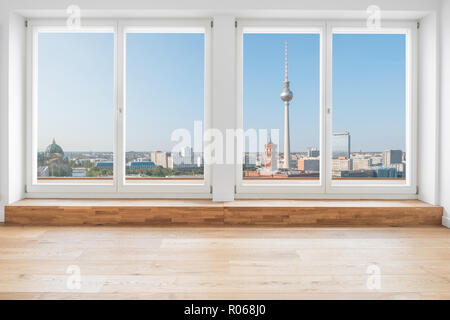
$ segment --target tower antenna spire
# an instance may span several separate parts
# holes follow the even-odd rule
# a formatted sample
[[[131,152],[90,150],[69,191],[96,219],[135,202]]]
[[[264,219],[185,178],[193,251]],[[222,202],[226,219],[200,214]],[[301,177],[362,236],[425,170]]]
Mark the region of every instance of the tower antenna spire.
[[[285,81],[288,81],[288,55],[287,40],[285,40]]]

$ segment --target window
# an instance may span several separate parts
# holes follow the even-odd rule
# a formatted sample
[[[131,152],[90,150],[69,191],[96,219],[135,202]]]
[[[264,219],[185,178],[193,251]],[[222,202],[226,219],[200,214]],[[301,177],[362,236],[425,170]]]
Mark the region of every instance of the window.
[[[41,184],[81,183],[113,185],[114,131],[115,86],[115,61],[114,52],[115,44],[114,29],[110,27],[88,27],[75,31],[70,31],[66,28],[37,26],[32,29],[31,44],[34,49],[32,53],[32,101],[30,113],[32,117],[31,134],[33,142],[31,158],[31,184]]]
[[[416,101],[415,78],[415,39],[416,29],[414,23],[403,23],[385,22],[382,28],[373,30],[354,23],[335,22],[329,26],[328,43],[328,97],[330,113],[327,137],[330,145],[328,169],[329,178],[327,191],[332,192],[375,193],[395,194],[400,193],[415,193],[416,151],[415,105]]]
[[[304,186],[305,192],[320,192],[322,183],[323,163],[321,159],[323,131],[322,116],[322,57],[322,32],[323,28],[322,24],[303,26],[298,23],[288,23],[284,26],[268,23],[264,26],[262,22],[240,21],[239,58],[238,73],[241,77],[238,87],[240,110],[238,114],[238,120],[244,131],[244,143],[241,168],[237,172],[238,192],[251,193],[262,191],[257,187],[262,187],[269,192],[286,192],[278,187],[285,184],[288,188]]]
[[[243,122],[245,131],[252,130],[258,133],[268,132],[259,136],[259,145],[264,145],[264,150],[251,150],[251,141],[247,140],[243,166],[243,180],[272,179],[289,179],[318,180],[320,172],[320,34],[294,33],[244,33],[243,42]]]
[[[209,166],[203,163],[203,130],[209,127],[209,21],[191,20],[186,21],[102,20],[83,19],[80,28],[68,28],[65,20],[30,20],[28,31],[29,103],[28,121],[31,129],[28,135],[29,154],[27,191],[32,192],[75,192],[80,195],[86,192],[145,192],[157,197],[168,193],[203,197],[210,194],[209,179]]]
[[[92,192],[106,196],[118,194],[128,197],[175,197],[210,198],[212,193],[212,163],[222,156],[226,166],[214,165],[218,178],[227,170],[235,169],[235,176],[226,176],[225,186],[234,185],[237,197],[299,198],[337,196],[353,193],[369,197],[394,194],[409,197],[416,192],[416,91],[416,27],[414,22],[383,22],[380,29],[370,29],[361,21],[239,20],[236,31],[236,105],[229,106],[235,127],[226,129],[226,134],[212,127],[211,122],[214,107],[211,103],[213,89],[221,90],[220,76],[212,83],[211,20],[181,19],[96,20],[84,19],[79,29],[69,29],[64,20],[30,20],[28,31],[28,136],[27,194],[44,193],[82,196]],[[234,153],[221,155],[222,146],[229,151],[230,144]],[[217,31],[217,42],[223,34]]]
[[[181,180],[193,182],[204,178],[204,162],[201,130],[204,122],[205,36],[201,30],[195,33],[182,29],[168,33],[163,31],[155,32],[144,29],[133,29],[126,31],[126,60],[125,64],[126,76],[126,183],[144,183],[153,180]],[[193,136],[197,126],[200,136]],[[195,143],[194,139],[200,139],[199,143]]]
[[[414,83],[415,79],[415,30],[412,23],[401,23],[385,22],[382,28],[375,30],[367,28],[364,22],[331,22],[326,25],[288,21],[281,23],[248,20],[240,21],[238,58],[238,108],[238,126],[244,130],[244,151],[242,167],[237,170],[238,196],[244,197],[265,194],[271,196],[302,197],[306,193],[356,193],[363,194],[380,193],[395,194],[415,192],[416,140],[414,129],[415,109]],[[257,144],[251,142],[255,135],[248,132],[256,128]],[[260,135],[261,129],[266,129],[266,135]],[[287,162],[284,154],[290,154]]]
[[[332,176],[334,180],[394,180],[405,181],[407,164],[406,157],[406,34],[347,34],[339,33],[333,35],[333,93],[332,102],[333,106],[332,169]]]

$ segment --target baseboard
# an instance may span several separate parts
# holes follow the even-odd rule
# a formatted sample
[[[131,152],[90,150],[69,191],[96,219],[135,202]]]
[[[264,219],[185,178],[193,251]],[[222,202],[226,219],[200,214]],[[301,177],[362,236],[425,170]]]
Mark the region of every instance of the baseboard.
[[[119,224],[218,226],[322,226],[420,226],[433,225],[438,226],[442,224],[443,208],[439,206],[433,206],[417,200],[323,200],[319,201],[311,200],[239,200],[232,202],[216,202],[209,200],[146,200],[118,199],[114,200],[96,199],[26,199],[13,204],[6,206],[6,224],[32,225],[121,225]]]

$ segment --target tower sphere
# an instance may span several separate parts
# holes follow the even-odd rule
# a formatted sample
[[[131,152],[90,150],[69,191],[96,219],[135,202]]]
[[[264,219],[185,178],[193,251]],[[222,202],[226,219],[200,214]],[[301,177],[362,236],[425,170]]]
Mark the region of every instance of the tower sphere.
[[[289,87],[289,81],[285,81],[284,83],[284,87],[282,92],[280,96],[281,100],[287,102],[291,101],[293,97],[293,94]]]

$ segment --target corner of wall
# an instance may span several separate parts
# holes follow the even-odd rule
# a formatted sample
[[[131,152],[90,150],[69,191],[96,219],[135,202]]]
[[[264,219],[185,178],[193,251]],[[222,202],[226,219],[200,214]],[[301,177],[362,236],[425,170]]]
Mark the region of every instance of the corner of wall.
[[[445,216],[443,216],[442,219],[442,225],[448,228],[450,228],[450,218]]]

